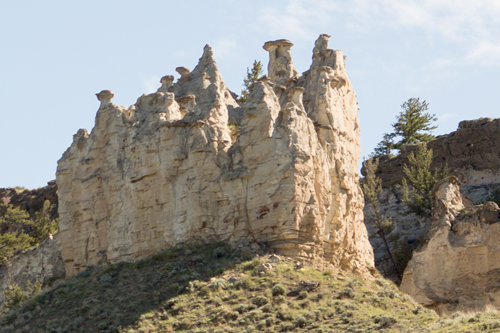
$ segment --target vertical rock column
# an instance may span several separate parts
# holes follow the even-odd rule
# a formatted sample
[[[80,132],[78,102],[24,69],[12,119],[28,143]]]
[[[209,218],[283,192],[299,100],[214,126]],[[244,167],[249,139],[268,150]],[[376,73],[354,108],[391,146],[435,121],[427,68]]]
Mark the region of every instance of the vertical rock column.
[[[304,74],[303,80],[305,87],[304,98],[308,115],[315,123],[319,141],[326,156],[325,164],[330,178],[330,184],[321,184],[330,188],[323,190],[331,193],[332,199],[326,218],[324,234],[325,246],[325,257],[329,260],[342,268],[347,268],[355,270],[364,270],[367,264],[373,265],[373,251],[368,239],[362,211],[364,204],[363,196],[359,183],[358,161],[360,157],[360,138],[358,120],[358,108],[354,91],[346,72],[345,59],[341,51],[328,48],[329,35],[323,34],[318,39],[313,50],[313,60],[310,70]]]
[[[290,225],[288,231],[283,231],[282,235],[290,235],[288,244],[281,246],[299,256],[323,256],[336,267],[368,274],[367,267],[373,265],[373,255],[363,220],[363,196],[359,186],[358,161],[360,156],[358,110],[354,92],[346,73],[344,57],[340,51],[335,51],[328,48],[329,35],[321,35],[316,42],[313,52],[313,62],[309,71],[305,72],[303,77],[298,77],[297,72],[293,67],[290,49],[293,44],[285,40],[267,42],[263,47],[270,53],[269,76],[281,105],[276,137],[287,138],[291,152],[295,183],[295,219],[295,225]]]

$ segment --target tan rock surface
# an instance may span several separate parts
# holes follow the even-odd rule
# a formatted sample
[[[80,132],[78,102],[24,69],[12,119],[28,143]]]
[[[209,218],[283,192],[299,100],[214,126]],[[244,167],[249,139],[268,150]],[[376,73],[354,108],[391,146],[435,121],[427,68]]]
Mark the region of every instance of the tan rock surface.
[[[448,314],[457,311],[480,311],[489,308],[500,308],[500,225],[499,214],[500,210],[497,205],[492,202],[482,205],[474,205],[460,193],[460,183],[456,177],[451,176],[443,180],[437,188],[435,198],[432,225],[428,242],[420,251],[414,252],[413,257],[404,273],[401,289],[411,295],[420,303],[428,307],[433,308],[439,313]]]
[[[243,244],[266,243],[285,255],[312,260],[324,259],[337,269],[354,271],[367,276],[373,263],[373,255],[363,222],[363,197],[358,183],[359,133],[355,95],[345,70],[344,58],[341,52],[328,49],[328,35],[321,35],[315,45],[311,69],[300,78],[292,65],[289,41],[283,40],[266,43],[265,48],[270,52],[269,75],[256,83],[247,103],[242,107],[237,103],[221,78],[210,47],[206,46],[196,69],[177,68],[182,77],[172,85],[169,77],[165,76],[158,92],[140,97],[134,106],[127,108],[112,104],[112,91],[98,93],[101,103],[92,132],[79,130],[70,146],[58,163],[57,175],[62,253],[68,276],[88,266],[142,258],[167,247],[183,242],[224,241]],[[228,124],[230,119],[241,133],[233,141]]]

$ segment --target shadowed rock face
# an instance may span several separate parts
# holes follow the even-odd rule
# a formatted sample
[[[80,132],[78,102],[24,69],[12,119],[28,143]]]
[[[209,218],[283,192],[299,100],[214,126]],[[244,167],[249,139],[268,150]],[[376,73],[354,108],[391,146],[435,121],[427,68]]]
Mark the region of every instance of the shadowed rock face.
[[[173,85],[170,76],[162,79],[162,87],[155,93],[141,96],[135,105],[128,108],[112,104],[109,90],[100,94],[101,103],[92,132],[81,130],[75,135],[73,143],[58,162],[57,176],[62,252],[67,274],[71,275],[91,264],[95,265],[142,258],[169,246],[184,242],[224,241],[242,244],[267,243],[281,253],[310,260],[323,259],[333,268],[352,271],[368,276],[373,262],[373,255],[363,222],[363,197],[358,183],[359,133],[355,95],[345,70],[344,58],[341,52],[328,49],[328,35],[321,35],[313,51],[313,63],[310,70],[299,77],[291,61],[291,42],[284,40],[266,43],[265,47],[270,53],[269,76],[258,80],[244,107],[237,103],[221,78],[210,47],[206,46],[199,63],[192,71],[180,67],[181,78]],[[240,132],[236,138],[232,138],[228,121],[237,122]]]
[[[478,171],[483,170],[488,170],[499,173],[500,169],[500,119],[480,118],[481,119],[460,122],[457,131],[444,135],[439,136],[428,143],[428,148],[433,149],[433,158],[432,167],[442,168],[445,164],[449,170],[470,169]],[[378,169],[376,173],[382,179],[384,188],[401,183],[401,180],[404,176],[403,165],[408,164],[408,155],[417,149],[415,145],[409,145],[403,149],[399,155],[393,158],[381,157]]]
[[[61,244],[59,238],[59,234],[45,240],[36,247],[24,250],[9,261],[6,265],[0,266],[0,307],[5,300],[5,291],[13,280],[18,285],[25,287],[29,282],[39,281],[44,284],[54,277],[64,277],[65,273],[65,266],[61,256]]]

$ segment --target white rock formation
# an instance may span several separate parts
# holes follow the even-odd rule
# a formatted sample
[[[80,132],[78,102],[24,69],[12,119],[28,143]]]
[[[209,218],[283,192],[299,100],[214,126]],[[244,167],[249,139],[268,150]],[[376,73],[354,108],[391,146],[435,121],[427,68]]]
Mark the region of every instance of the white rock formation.
[[[412,296],[420,303],[435,310],[441,314],[448,314],[458,311],[480,311],[489,308],[500,308],[500,222],[499,216],[500,210],[495,203],[489,202],[484,205],[475,205],[460,193],[460,181],[453,175],[441,181],[436,187],[433,211],[433,219],[428,242],[421,250],[415,252],[404,273],[401,289]]]
[[[111,103],[112,92],[106,90],[97,95],[101,102],[92,133],[80,129],[58,163],[57,175],[62,253],[68,276],[88,266],[139,259],[178,243],[222,241],[246,244],[258,242],[267,243],[281,253],[312,260],[324,259],[336,268],[368,275],[373,262],[373,255],[363,222],[363,197],[358,183],[359,133],[355,95],[345,70],[344,58],[341,52],[328,49],[328,35],[321,35],[314,48],[312,68],[300,78],[291,61],[290,42],[285,40],[266,43],[264,47],[270,52],[269,74],[256,83],[246,105],[240,106],[234,99],[221,78],[210,47],[206,46],[199,63],[193,71],[179,67],[180,78],[174,85],[172,76],[164,76],[158,92],[140,97],[135,105],[128,109]],[[238,122],[240,135],[233,141],[228,119]]]

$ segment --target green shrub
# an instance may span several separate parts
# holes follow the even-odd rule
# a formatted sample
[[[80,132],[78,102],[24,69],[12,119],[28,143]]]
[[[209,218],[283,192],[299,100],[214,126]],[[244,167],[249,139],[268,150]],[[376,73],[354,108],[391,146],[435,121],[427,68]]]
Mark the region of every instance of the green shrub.
[[[303,317],[305,316],[299,315],[295,318],[295,325],[300,328],[304,328],[307,324],[307,322],[306,318]]]
[[[243,265],[243,269],[247,271],[249,270],[253,270],[254,269],[261,264],[261,260],[258,258],[254,258],[252,261],[248,262]]]
[[[213,255],[215,258],[219,258],[224,257],[227,253],[227,249],[222,247],[218,247],[213,251]]]
[[[279,284],[278,284],[274,286],[273,286],[272,290],[272,294],[274,297],[286,294],[286,289],[283,285]]]
[[[278,297],[274,298],[274,300],[277,304],[286,303],[286,298],[283,296],[276,296]]]
[[[214,291],[223,289],[227,289],[227,282],[223,279],[214,279],[208,284],[208,288],[209,288]]]
[[[353,289],[349,287],[345,287],[342,292],[339,293],[338,298],[340,299],[344,298],[348,298],[350,299],[354,298],[355,294]]]
[[[252,301],[253,304],[259,307],[264,305],[268,303],[269,301],[267,297],[263,296],[256,296]]]
[[[16,283],[10,280],[7,288],[4,292],[5,296],[5,300],[4,307],[7,309],[12,309],[17,306],[21,303],[29,299],[30,299],[41,291],[42,284],[40,281],[32,282],[30,280],[24,288],[20,286]]]
[[[297,299],[302,300],[308,297],[308,292],[304,290],[302,291],[301,291],[297,297]]]

